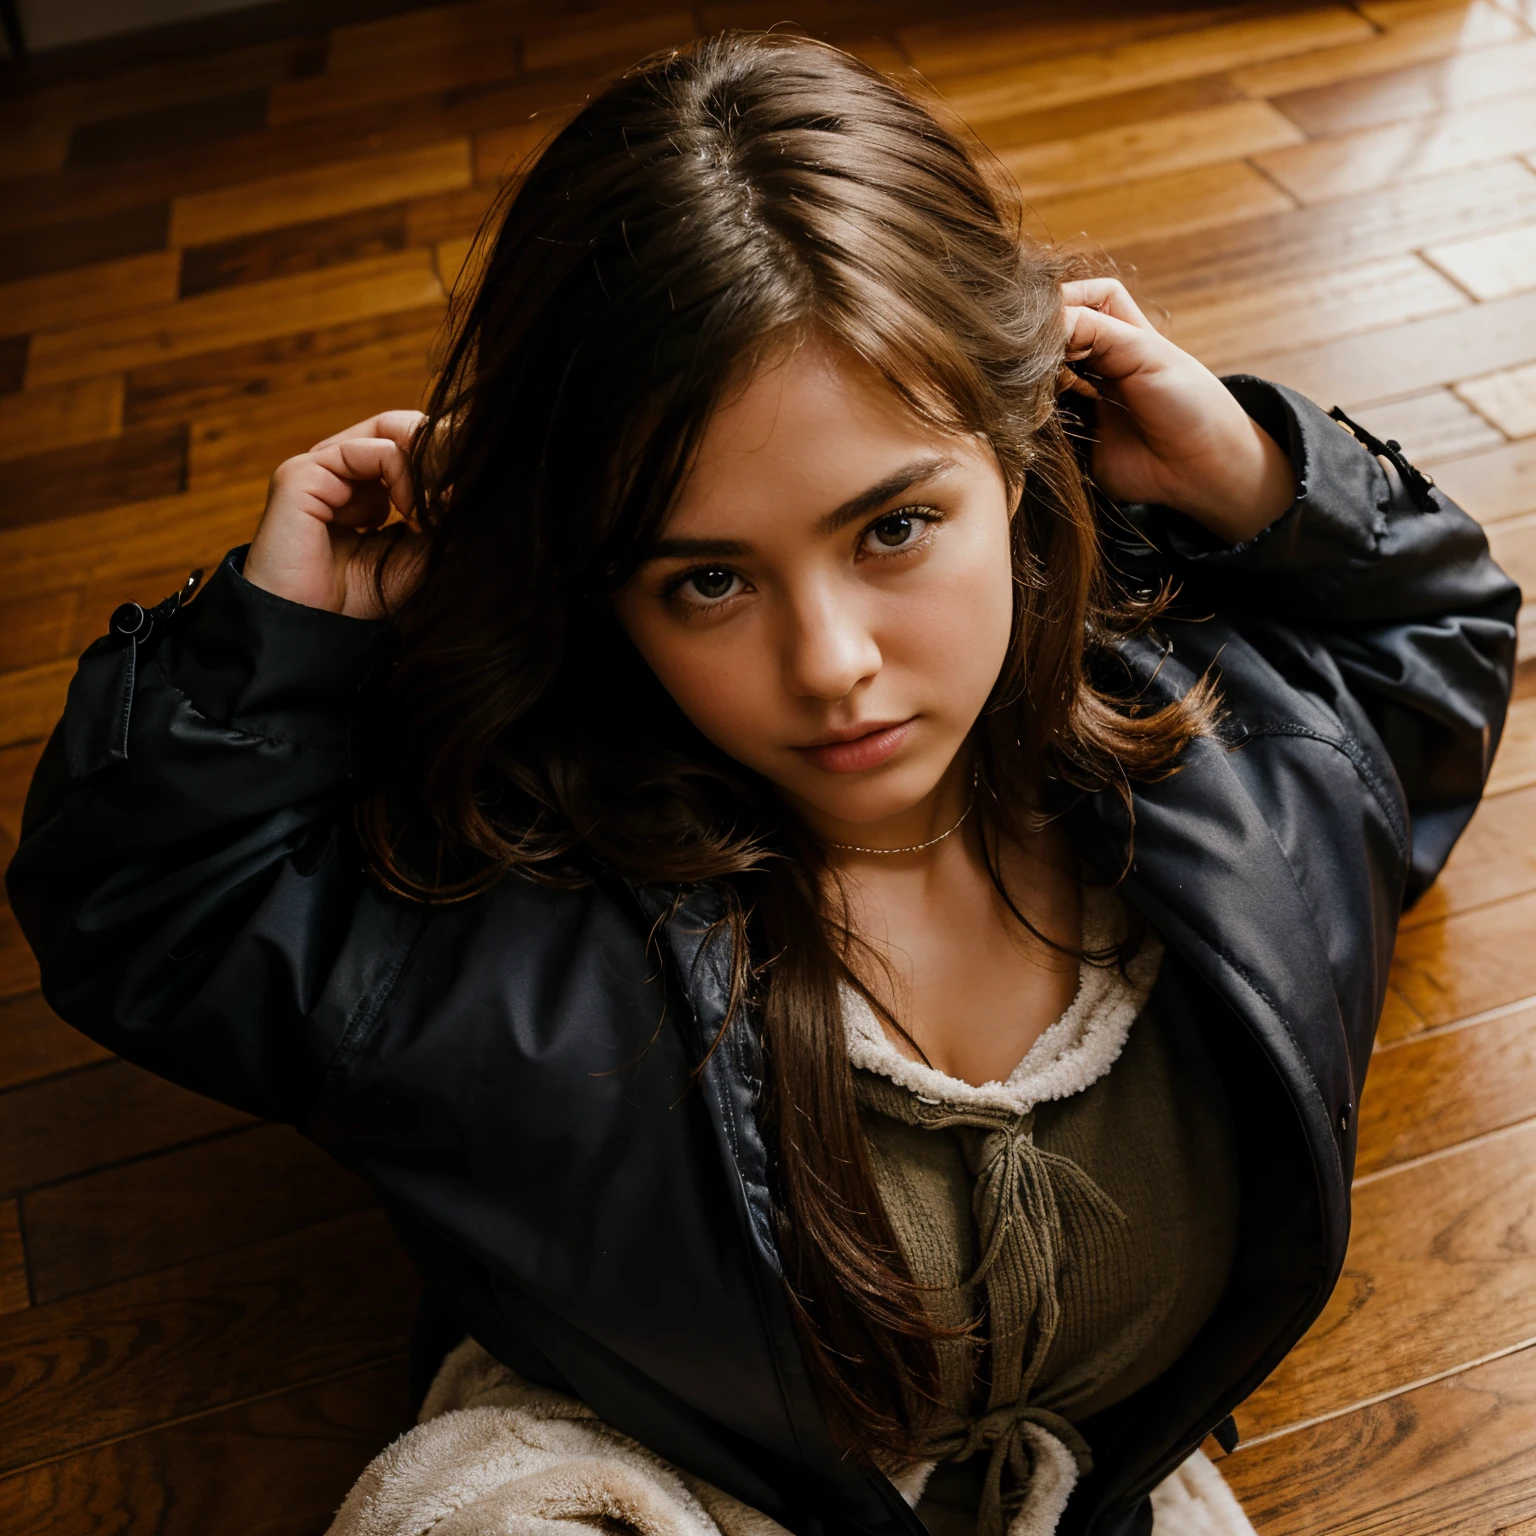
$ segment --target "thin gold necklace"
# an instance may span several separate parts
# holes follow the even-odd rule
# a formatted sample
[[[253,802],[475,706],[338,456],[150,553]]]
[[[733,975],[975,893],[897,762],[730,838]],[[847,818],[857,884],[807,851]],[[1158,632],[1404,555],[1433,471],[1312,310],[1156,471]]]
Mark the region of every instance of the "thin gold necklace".
[[[975,805],[975,787],[973,779],[972,794],[965,810],[950,828],[933,838],[918,844],[892,848],[869,847],[842,843],[829,840],[828,846],[844,851],[852,851],[868,854],[878,854],[893,855],[913,853],[925,850],[949,838],[967,819]]]

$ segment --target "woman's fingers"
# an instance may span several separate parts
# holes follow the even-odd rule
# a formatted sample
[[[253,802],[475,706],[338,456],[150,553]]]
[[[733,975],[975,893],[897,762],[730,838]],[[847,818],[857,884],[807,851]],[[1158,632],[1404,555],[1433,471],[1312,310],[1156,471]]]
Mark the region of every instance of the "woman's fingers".
[[[1065,305],[1095,309],[1123,322],[1151,331],[1156,331],[1119,279],[1106,277],[1075,280],[1061,284],[1062,299]]]
[[[1093,373],[1109,381],[1121,380],[1157,364],[1168,345],[1164,337],[1149,326],[1143,327],[1099,309],[1069,303],[1065,310],[1066,340],[1065,358],[1068,363],[1087,362]]]
[[[336,433],[313,445],[309,450],[311,454],[351,439],[388,439],[402,449],[407,448],[425,417],[419,410],[396,409],[383,412]]]

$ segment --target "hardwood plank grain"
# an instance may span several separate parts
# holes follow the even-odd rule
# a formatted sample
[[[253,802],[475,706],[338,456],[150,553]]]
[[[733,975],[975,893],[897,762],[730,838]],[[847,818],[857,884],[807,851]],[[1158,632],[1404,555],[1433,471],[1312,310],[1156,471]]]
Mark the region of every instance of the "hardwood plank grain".
[[[173,200],[169,235],[173,246],[205,244],[468,186],[471,180],[470,144],[467,138],[452,138],[433,144],[314,167]]]
[[[1185,234],[1295,206],[1287,196],[1244,162],[1227,162],[1165,176],[1153,177],[1087,192],[1030,200],[1032,222],[1051,238],[1069,238],[1081,232],[1104,246],[1115,246],[1134,241]]]
[[[1536,1508],[1536,1353],[1528,1349],[1511,1353],[1402,1394],[1253,1447],[1243,1446],[1223,1463],[1221,1471],[1262,1536],[1496,1536]]]
[[[1334,47],[1233,71],[1234,84],[1251,96],[1270,97],[1360,79],[1457,54],[1524,40],[1528,35],[1514,17],[1489,0],[1474,0],[1473,4],[1448,6],[1400,20],[1376,35]]]
[[[176,297],[177,255],[169,251],[157,251],[110,262],[25,278],[0,286],[0,310],[5,328],[28,332],[116,316],[168,303]],[[92,373],[113,371],[108,367],[88,369]]]
[[[410,243],[405,206],[394,204],[204,245],[188,247],[182,254],[179,297],[186,298],[222,289],[404,251]]]
[[[993,118],[1213,73],[1373,35],[1375,29],[1356,13],[1341,6],[1319,5],[1242,18],[1193,30],[1113,45],[1087,52],[1036,59],[939,79],[938,83],[955,109],[969,122],[980,125]]]
[[[209,143],[258,131],[265,126],[267,91],[262,86],[182,102],[160,103],[132,114],[98,119],[79,124],[72,133],[65,165],[72,167],[116,166],[169,153],[189,141]]]
[[[1536,954],[1529,940],[1536,927],[1536,893],[1527,893],[1484,908],[1462,912],[1409,929],[1400,935],[1392,967],[1392,983],[1427,1027],[1435,1027],[1536,994]]]
[[[5,434],[0,437],[0,461],[28,457],[47,451],[109,437],[121,431],[124,383],[120,375],[107,375],[41,390],[20,393],[5,406]]]
[[[1430,115],[1420,120],[1358,130],[1258,154],[1254,161],[1300,202],[1314,203],[1347,197],[1385,186],[1536,149],[1536,94],[1510,96]]]
[[[1516,697],[1510,705],[1504,731],[1489,779],[1486,794],[1493,795],[1509,793],[1536,782],[1536,696]]]
[[[484,132],[475,137],[473,171],[477,181],[502,180],[525,169],[526,165],[563,126],[564,113],[545,113],[532,120]]]
[[[7,1089],[0,1097],[0,1198],[251,1123],[250,1116],[170,1083],[122,1060],[113,1059],[70,1073]]]
[[[521,52],[524,66],[530,73],[607,57],[637,59],[660,49],[678,46],[691,40],[697,34],[692,12],[675,9],[652,16],[612,20],[594,26],[588,17],[561,25],[547,22],[547,29],[524,28]]]
[[[410,1424],[405,1356],[401,1355],[326,1380],[121,1439],[0,1479],[0,1536],[75,1536],[110,1529],[112,1536],[314,1536],[325,1529],[354,1480],[374,1454]]]
[[[1270,350],[1322,342],[1467,307],[1463,293],[1415,256],[1400,256],[1356,267],[1341,267],[1288,280],[1196,289],[1189,303],[1181,303],[1177,290],[1156,295],[1172,313],[1172,337],[1218,371],[1237,359]]]
[[[1536,355],[1536,292],[1478,305],[1359,336],[1279,353],[1249,354],[1242,361],[1245,369],[1289,385],[1312,398],[1328,397],[1324,404],[1367,404],[1526,362]]]
[[[1536,889],[1536,790],[1526,789],[1491,798],[1482,804],[1455,847],[1436,882],[1403,917],[1399,931],[1407,931],[1450,915]]]
[[[1505,370],[1471,380],[1464,380],[1455,387],[1456,393],[1510,438],[1521,438],[1536,434],[1536,364]],[[1536,507],[1536,467],[1530,473],[1532,484],[1531,493],[1525,498],[1531,507]],[[1536,455],[1531,462],[1536,466]]]
[[[107,371],[126,370],[210,350],[395,311],[421,308],[443,298],[428,251],[407,252],[207,294],[118,319],[34,334],[28,361],[28,386],[33,387]]]
[[[184,426],[155,426],[134,429],[99,440],[12,459],[5,465],[6,499],[0,506],[0,527],[10,528],[173,495],[185,488],[187,467],[187,433]]]
[[[1190,31],[1226,17],[1220,8],[1161,7],[1118,14],[1080,9],[1074,13],[1044,12],[1032,15],[1024,25],[1016,8],[973,16],[955,15],[939,20],[927,18],[897,27],[895,36],[905,55],[927,78],[972,74],[980,68],[1026,64],[1050,57],[1109,47],[1156,36]],[[761,16],[745,17],[716,7],[705,8],[705,26],[761,25]]]
[[[16,93],[0,104],[0,167],[11,177],[55,171],[62,166],[86,90],[82,84],[69,84],[47,91]]]
[[[19,840],[23,805],[37,761],[42,749],[42,743],[30,743],[24,745],[0,749],[0,829],[14,842]]]
[[[1518,442],[1450,461],[1437,467],[1436,478],[1451,498],[1486,525],[1536,510],[1536,443]]]
[[[1378,437],[1397,440],[1410,460],[1423,468],[1504,444],[1502,434],[1448,388],[1440,388],[1375,407],[1360,409],[1352,413],[1355,420]]]
[[[20,391],[24,382],[26,364],[30,343],[29,336],[0,337],[0,395],[8,395]]]
[[[1241,1435],[1250,1439],[1391,1392],[1536,1337],[1536,1244],[1529,1239],[1536,1216],[1536,1121],[1528,1121],[1474,1143],[1364,1177],[1355,1184],[1351,1241],[1339,1285],[1316,1324],[1236,1414]]]
[[[111,1052],[59,1020],[37,991],[0,1001],[0,1090],[110,1059]]]
[[[61,717],[68,688],[75,671],[74,660],[63,660],[0,674],[0,747],[45,737]],[[16,989],[0,979],[0,996]]]
[[[30,1305],[27,1265],[19,1207],[15,1200],[0,1202],[0,1314],[21,1310]]]
[[[426,307],[383,314],[341,324],[325,325],[240,346],[222,348],[132,370],[127,376],[124,415],[127,426],[179,420],[227,409],[247,399],[278,395],[371,370],[389,372],[424,361],[442,320],[443,307],[440,301]]]
[[[1326,205],[1293,209],[1235,221],[1194,235],[1141,239],[1116,250],[1117,258],[1138,268],[1150,289],[1294,276],[1303,271],[1358,264],[1480,234],[1536,218],[1536,175],[1517,162],[1503,161]]]
[[[1531,1118],[1536,1111],[1536,1004],[1499,1017],[1384,1046],[1373,1055],[1361,1100],[1356,1175],[1361,1175],[1448,1148]]]
[[[33,1297],[42,1304],[159,1268],[304,1228],[375,1205],[370,1187],[288,1126],[258,1125],[247,1130],[58,1183],[23,1197]]]
[[[1521,614],[1522,639],[1529,620],[1529,596],[1536,592],[1536,512],[1492,523],[1488,528],[1490,550],[1495,560],[1522,588],[1527,597],[1527,610]]]
[[[1024,110],[1013,116],[991,119],[984,126],[983,141],[996,152],[1118,128],[1128,128],[1158,119],[1237,100],[1242,96],[1228,75],[1217,73],[1035,111]]]
[[[368,1211],[0,1318],[0,1470],[14,1470],[121,1436],[399,1355],[420,1288],[379,1212]]]
[[[458,191],[415,200],[405,205],[407,240],[409,245],[431,245],[445,238],[456,238],[474,233],[490,211],[500,190],[499,183],[488,177]]]
[[[41,984],[36,960],[24,938],[11,908],[7,905],[0,907],[0,999],[38,990]]]
[[[1501,45],[1372,76],[1272,97],[1273,104],[1313,138],[1399,122],[1529,91],[1536,86],[1536,38],[1516,36]]]
[[[421,403],[428,377],[424,359],[414,359],[391,371],[368,368],[351,370],[345,377],[243,403],[239,408],[197,419],[191,427],[187,482],[192,491],[269,474],[288,457],[307,451],[317,440],[382,410],[398,407],[415,408]]]
[[[0,235],[0,282],[10,283],[25,278],[82,267],[93,266],[164,250],[169,224],[169,202],[162,201],[114,211],[101,216],[67,221]]]
[[[1301,141],[1302,134],[1291,122],[1265,102],[1235,101],[1128,125],[1103,129],[1076,137],[999,151],[999,159],[1015,178],[1026,198],[1057,196],[1090,187],[1152,175],[1166,174],[1254,154],[1258,151]]]
[[[1536,288],[1536,223],[1517,223],[1514,228],[1500,229],[1468,239],[1441,244],[1429,243],[1423,255],[1479,300],[1494,300]],[[1536,164],[1536,157],[1526,155],[1525,164]]]
[[[59,591],[87,584],[125,583],[150,573],[212,565],[230,548],[249,540],[265,502],[268,478],[138,504],[129,519],[117,508],[47,523],[0,531],[0,565],[16,583],[35,593]]]

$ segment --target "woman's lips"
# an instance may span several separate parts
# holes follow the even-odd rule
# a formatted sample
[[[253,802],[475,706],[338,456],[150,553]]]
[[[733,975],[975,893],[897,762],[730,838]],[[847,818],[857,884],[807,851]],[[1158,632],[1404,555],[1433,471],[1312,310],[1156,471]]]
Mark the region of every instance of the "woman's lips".
[[[818,768],[831,773],[852,773],[862,771],[884,762],[896,752],[911,733],[916,716],[898,723],[873,727],[863,734],[847,739],[795,749]]]

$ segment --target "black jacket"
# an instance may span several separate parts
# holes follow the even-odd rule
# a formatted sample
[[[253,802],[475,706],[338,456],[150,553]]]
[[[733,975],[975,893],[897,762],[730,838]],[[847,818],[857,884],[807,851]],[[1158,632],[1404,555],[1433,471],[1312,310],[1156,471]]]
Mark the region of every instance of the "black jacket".
[[[672,894],[600,874],[588,888],[562,893],[511,878],[471,903],[427,910],[390,897],[368,881],[338,823],[359,688],[381,653],[384,627],[294,605],[245,582],[236,550],[194,602],[141,623],[132,611],[88,651],[31,792],[9,889],[55,1010],[113,1051],[190,1088],[301,1130],[373,1182],[428,1284],[492,1353],[526,1376],[577,1393],[612,1424],[800,1532],[920,1533],[921,1525],[888,1483],[838,1458],[807,1380],[777,1276],[765,1149],[753,1113],[758,1080],[751,1027],[736,1027],[689,1088],[726,1003],[727,956],[701,938],[719,895],[697,888],[659,931],[660,967],[647,937]],[[1336,423],[1290,392],[1240,378],[1228,386],[1291,454],[1301,489],[1296,505],[1254,541],[1230,551],[1166,509],[1127,508],[1111,552],[1132,583],[1182,582],[1180,608],[1119,655],[1144,703],[1174,698],[1214,663],[1229,712],[1222,739],[1197,741],[1178,774],[1136,790],[1134,859],[1122,891],[1166,940],[1165,993],[1195,1014],[1217,1050],[1243,1132],[1244,1232],[1228,1297],[1181,1362],[1134,1398],[1083,1425],[1097,1465],[1072,1498],[1064,1529],[1119,1536],[1151,1529],[1145,1493],[1268,1373],[1321,1309],[1345,1256],[1355,1106],[1366,1069],[1401,905],[1430,882],[1475,806],[1501,729],[1512,672],[1518,591],[1490,561],[1482,531],[1405,464],[1394,474]],[[1087,866],[1113,877],[1124,861],[1128,827],[1110,795],[1084,801],[1069,824]]]

